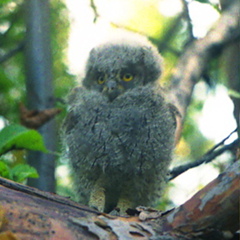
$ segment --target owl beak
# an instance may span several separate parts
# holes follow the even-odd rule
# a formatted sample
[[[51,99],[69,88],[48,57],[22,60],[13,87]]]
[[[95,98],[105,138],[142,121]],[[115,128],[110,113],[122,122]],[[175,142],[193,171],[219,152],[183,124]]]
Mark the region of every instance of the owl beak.
[[[103,87],[103,92],[107,95],[110,101],[112,101],[118,96],[120,92],[119,93],[118,87],[116,81],[112,80],[108,80],[110,81],[107,81],[104,88]]]
[[[111,80],[106,83],[107,91],[110,92],[114,91],[117,87],[116,81]]]

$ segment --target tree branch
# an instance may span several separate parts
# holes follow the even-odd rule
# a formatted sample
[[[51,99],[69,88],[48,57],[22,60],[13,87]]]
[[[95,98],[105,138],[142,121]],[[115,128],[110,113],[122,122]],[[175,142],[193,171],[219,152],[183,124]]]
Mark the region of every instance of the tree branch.
[[[182,205],[171,212],[164,219],[159,219],[158,224],[162,226],[163,229],[168,229],[168,231],[174,230],[174,232],[183,234],[186,239],[198,239],[211,240],[232,239],[235,233],[239,228],[239,199],[240,191],[239,187],[240,175],[240,161],[238,160],[225,171],[201,190],[195,194],[192,198]],[[179,239],[183,239],[180,236]]]
[[[221,17],[213,29],[209,31],[205,38],[194,41],[187,47],[180,59],[172,75],[169,96],[173,103],[178,109],[183,118],[181,119],[183,123],[186,114],[187,108],[190,102],[194,86],[201,78],[206,68],[209,64],[210,59],[211,59],[220,53],[222,49],[230,43],[235,41],[240,38],[239,15],[240,9],[240,5],[238,0],[233,0],[230,5],[228,9],[222,13]],[[181,123],[177,133],[177,141],[180,137],[182,125]]]
[[[230,138],[230,137],[233,133],[237,132],[237,129],[236,129],[231,133],[219,143],[217,144],[204,155],[204,156],[197,160],[196,161],[187,163],[187,164],[176,167],[170,171],[170,175],[169,180],[171,180],[175,178],[184,172],[190,169],[198,166],[204,163],[206,163],[210,162],[220,155],[226,151],[231,150],[233,150],[239,147],[240,147],[240,138],[237,139],[230,144],[226,145],[219,149],[216,148],[218,148],[222,145],[223,145],[226,140]]]
[[[187,29],[189,34],[189,38],[188,42],[192,42],[195,39],[193,35],[193,27],[192,22],[191,20],[189,11],[188,4],[186,0],[181,0],[183,7],[184,16],[186,20],[187,24]]]
[[[240,162],[238,161],[217,178],[196,194],[188,201],[174,210],[164,215],[155,210],[155,218],[153,211],[145,212],[144,220],[141,215],[134,217],[121,217],[113,216],[99,212],[86,206],[80,205],[66,198],[51,193],[45,192],[4,179],[0,177],[0,238],[3,239],[54,239],[58,240],[97,239],[103,240],[112,239],[131,239],[186,240],[194,239],[203,240],[224,240],[226,235],[233,236],[238,229],[238,197],[240,193],[239,187],[240,173]]]
[[[0,57],[0,64],[6,61],[13,56],[19,52],[23,50],[24,46],[24,41],[23,41],[19,43],[15,48],[11,50],[7,53],[4,55]]]
[[[94,0],[90,0],[90,6],[92,9],[94,13],[94,18],[93,22],[95,23],[96,22],[98,17],[100,16],[97,10],[97,8],[95,4]]]

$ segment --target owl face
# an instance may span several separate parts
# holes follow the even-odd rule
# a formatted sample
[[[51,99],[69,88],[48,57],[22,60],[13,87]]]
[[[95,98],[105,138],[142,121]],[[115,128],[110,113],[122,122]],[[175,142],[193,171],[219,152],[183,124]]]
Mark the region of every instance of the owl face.
[[[113,70],[107,71],[102,71],[99,69],[92,69],[88,72],[87,77],[89,85],[90,84],[89,88],[101,92],[108,97],[110,101],[114,100],[115,98],[127,90],[144,84],[143,83],[144,78],[143,71],[136,65],[132,65],[132,67],[130,63],[130,65],[117,68]]]
[[[108,97],[110,101],[114,100],[118,96],[128,90],[138,86],[142,86],[150,82],[156,81],[159,77],[161,72],[161,62],[159,54],[154,51],[151,47],[141,46],[128,44],[124,45],[125,44],[106,44],[93,49],[90,53],[86,68],[86,75],[83,81],[83,84],[86,88],[99,91]]]

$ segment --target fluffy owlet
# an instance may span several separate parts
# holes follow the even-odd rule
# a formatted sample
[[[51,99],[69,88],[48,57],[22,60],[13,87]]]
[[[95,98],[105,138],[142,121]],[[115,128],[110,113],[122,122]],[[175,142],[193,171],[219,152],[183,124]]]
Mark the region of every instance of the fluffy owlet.
[[[82,86],[74,89],[69,98],[69,110],[63,126],[63,138],[66,145],[66,154],[70,161],[73,173],[74,185],[81,203],[96,207],[101,211],[109,212],[118,207],[122,212],[129,208],[133,208],[140,205],[153,206],[160,196],[162,186],[165,180],[174,144],[174,137],[176,125],[174,107],[166,101],[163,90],[159,86],[157,81],[161,75],[162,60],[155,47],[142,37],[138,36],[133,39],[122,39],[102,44],[92,49],[86,64],[85,75],[82,82]]]

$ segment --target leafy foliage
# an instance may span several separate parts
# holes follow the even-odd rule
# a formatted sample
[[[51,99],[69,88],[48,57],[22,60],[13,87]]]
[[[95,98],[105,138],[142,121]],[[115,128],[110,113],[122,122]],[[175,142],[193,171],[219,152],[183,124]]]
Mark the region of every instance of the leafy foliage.
[[[0,103],[0,123],[19,123],[19,102],[26,102],[25,71],[25,64],[24,47],[26,27],[25,22],[25,1],[21,0],[5,0],[0,2]],[[68,15],[64,1],[54,0],[50,2],[51,14],[51,39],[53,63],[53,70],[55,89],[55,95],[54,99],[58,105],[57,98],[61,100],[62,96],[66,95],[66,89],[73,87],[73,78],[69,73],[65,61],[64,49],[66,48],[69,28]],[[21,126],[13,124],[2,130],[0,138],[0,155],[14,149],[28,149],[47,152],[41,136],[37,131],[26,129]],[[1,173],[6,175],[11,179],[17,179],[17,175],[21,180],[26,177],[32,177],[35,175],[27,174],[32,172],[31,168],[25,164],[26,160],[26,151],[20,151],[18,150],[4,155],[4,166]],[[21,170],[11,173],[11,171],[20,164],[23,174],[26,173],[25,177],[20,177]],[[57,124],[61,123],[64,112],[57,117]],[[62,109],[65,106],[61,105]],[[5,169],[8,169],[7,174]]]
[[[47,152],[47,149],[45,148],[43,140],[41,135],[35,130],[31,130],[24,127],[20,125],[14,124],[6,127],[1,130],[0,135],[0,155],[6,153],[11,150],[20,149],[26,149],[40,151]]]
[[[37,172],[36,169],[26,164],[19,164],[13,167],[14,168],[9,167],[9,164],[4,160],[0,160],[0,176],[10,179],[17,182],[23,182],[28,178],[35,178],[39,177]]]
[[[208,0],[195,0],[201,3],[210,3],[210,1]]]
[[[24,127],[20,125],[15,124],[7,126],[0,131],[0,155],[6,154],[11,150],[15,150],[26,149],[47,152],[47,150],[44,145],[42,137],[36,130],[31,130]],[[18,163],[13,165],[6,157],[4,159],[3,156],[0,160],[0,176],[13,180],[17,182],[24,182],[28,178],[37,178],[38,176],[37,170],[27,164]]]

